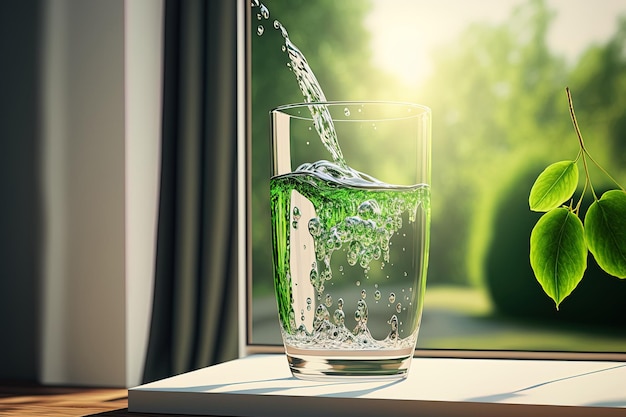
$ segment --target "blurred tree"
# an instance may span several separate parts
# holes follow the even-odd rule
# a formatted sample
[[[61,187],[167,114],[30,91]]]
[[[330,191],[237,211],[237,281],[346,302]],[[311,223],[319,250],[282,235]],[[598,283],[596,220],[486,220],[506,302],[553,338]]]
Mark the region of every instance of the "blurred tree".
[[[546,42],[546,36],[553,14],[542,0],[531,0],[514,10],[508,20],[498,25],[475,23],[468,27],[457,42],[441,49],[434,55],[435,71],[424,92],[425,100],[435,113],[433,131],[433,213],[430,280],[465,284],[482,282],[482,260],[489,235],[488,221],[493,200],[501,183],[515,173],[524,159],[534,159],[552,155],[547,149],[561,149],[564,158],[575,157],[576,144],[552,139],[561,137],[569,125],[563,90],[566,78],[565,61],[551,54]],[[569,155],[564,148],[574,150]]]
[[[614,170],[621,170],[621,175],[625,174],[626,161],[626,16],[622,16],[619,20],[618,29],[614,36],[605,44],[591,46],[583,55],[572,72],[570,84],[573,92],[577,111],[577,118],[586,141],[596,158],[611,164]]]

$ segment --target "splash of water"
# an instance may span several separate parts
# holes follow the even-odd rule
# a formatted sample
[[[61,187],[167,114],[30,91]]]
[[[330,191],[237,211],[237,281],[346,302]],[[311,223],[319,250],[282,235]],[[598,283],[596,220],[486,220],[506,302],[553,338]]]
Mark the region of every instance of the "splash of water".
[[[284,40],[284,43],[281,49],[286,52],[289,59],[289,67],[295,76],[300,90],[306,103],[323,103],[327,101],[323,91],[313,71],[309,65],[304,55],[294,43],[290,39],[287,30],[278,20],[274,20],[273,27],[280,32]],[[312,104],[308,106],[315,128],[324,146],[330,153],[335,164],[347,171],[352,171],[347,165],[344,158],[338,143],[337,135],[331,115],[326,105],[322,104]],[[267,19],[269,18],[269,11],[266,6],[261,3],[257,0],[252,0],[252,8],[259,8],[258,16]],[[262,35],[264,30],[257,30],[257,34]],[[354,174],[349,175],[354,177]]]

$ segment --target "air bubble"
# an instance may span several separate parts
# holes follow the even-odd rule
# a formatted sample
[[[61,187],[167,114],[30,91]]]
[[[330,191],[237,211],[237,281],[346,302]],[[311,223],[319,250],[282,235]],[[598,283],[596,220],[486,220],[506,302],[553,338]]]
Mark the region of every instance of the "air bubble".
[[[345,320],[345,313],[340,309],[336,309],[333,315],[333,318],[336,325],[341,326],[344,324]]]
[[[329,314],[325,306],[323,305],[319,305],[316,309],[315,313],[316,317],[316,319],[321,320],[326,320],[329,318]]]
[[[365,219],[371,219],[381,215],[381,210],[378,204],[375,200],[368,200],[361,203],[358,208],[357,211],[360,216]]]
[[[367,322],[368,316],[368,310],[367,305],[364,300],[359,300],[357,304],[357,308],[355,312],[355,320],[361,324],[365,324]]]

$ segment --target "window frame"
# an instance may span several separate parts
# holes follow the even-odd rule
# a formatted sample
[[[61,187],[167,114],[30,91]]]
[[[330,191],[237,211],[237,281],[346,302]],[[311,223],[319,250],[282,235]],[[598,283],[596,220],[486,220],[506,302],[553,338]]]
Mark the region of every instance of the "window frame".
[[[238,164],[239,190],[239,297],[239,353],[241,357],[254,354],[277,353],[284,353],[284,348],[282,344],[271,345],[253,342],[252,327],[253,318],[252,285],[253,279],[251,233],[252,222],[251,209],[251,166],[252,160],[251,143],[252,139],[251,118],[251,56],[252,16],[249,0],[239,0],[238,5],[238,103],[238,142],[240,153]],[[414,357],[435,358],[501,359],[555,360],[566,361],[582,360],[587,361],[605,361],[626,362],[626,352],[599,352],[504,350],[433,349],[415,348]]]

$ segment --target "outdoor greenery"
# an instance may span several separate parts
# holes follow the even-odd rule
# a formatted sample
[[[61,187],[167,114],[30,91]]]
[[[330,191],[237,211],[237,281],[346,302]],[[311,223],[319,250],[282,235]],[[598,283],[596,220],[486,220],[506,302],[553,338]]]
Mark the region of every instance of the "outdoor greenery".
[[[478,22],[469,25],[459,38],[435,51],[433,74],[424,85],[409,88],[371,63],[370,36],[362,22],[368,11],[368,2],[361,0],[265,0],[271,16],[268,20],[252,17],[252,26],[263,25],[265,29],[261,37],[252,30],[252,234],[254,293],[260,295],[272,293],[271,238],[269,207],[269,111],[278,105],[303,101],[293,75],[286,66],[287,58],[281,50],[281,37],[271,24],[276,18],[286,27],[292,40],[306,56],[329,100],[401,100],[426,104],[433,109],[433,161],[431,250],[428,285],[464,286],[484,290],[497,310],[504,314],[538,316],[552,314],[542,307],[533,313],[534,305],[543,306],[542,289],[534,278],[528,260],[530,230],[539,217],[528,209],[528,194],[535,178],[558,155],[576,155],[579,148],[569,115],[564,89],[567,85],[576,93],[578,122],[583,130],[586,145],[621,184],[626,183],[626,19],[619,16],[619,28],[608,42],[589,46],[577,62],[570,63],[549,49],[546,39],[554,14],[543,0],[529,0],[514,10],[506,21],[497,25]],[[602,305],[599,320],[618,311],[626,294],[626,281],[614,279],[607,301],[590,301]],[[590,175],[598,178],[597,189],[610,187],[591,167]],[[567,317],[568,303],[577,303],[575,294],[560,307]],[[588,285],[606,286],[597,273]],[[581,319],[581,314],[571,314],[574,319]],[[616,322],[625,326],[626,318]]]
[[[550,164],[537,178],[530,191],[529,204],[531,210],[544,213],[533,229],[530,238],[530,262],[537,279],[548,296],[555,301],[557,310],[562,301],[571,294],[582,279],[587,266],[587,252],[591,252],[600,268],[607,273],[619,278],[626,278],[626,191],[591,155],[586,147],[577,122],[570,92],[567,88],[568,103],[573,124],[580,148],[575,160],[566,160]],[[592,162],[619,189],[608,190],[599,199],[589,174],[589,166]],[[587,210],[583,223],[578,217],[585,193],[589,189],[594,201]],[[575,203],[573,197],[579,183],[578,161],[582,161],[585,177],[583,190]]]

